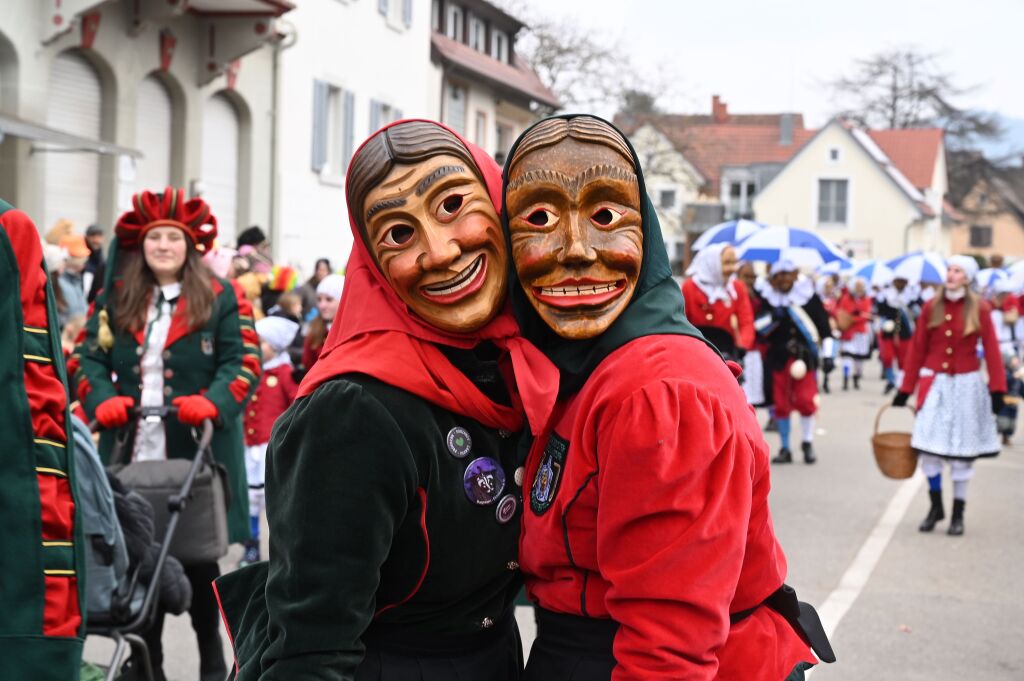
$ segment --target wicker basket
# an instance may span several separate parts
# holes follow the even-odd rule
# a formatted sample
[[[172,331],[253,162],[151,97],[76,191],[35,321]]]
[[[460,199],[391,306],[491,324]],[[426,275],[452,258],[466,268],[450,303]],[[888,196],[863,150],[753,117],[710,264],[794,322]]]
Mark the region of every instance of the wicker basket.
[[[885,476],[895,479],[904,479],[909,478],[914,474],[917,464],[917,454],[911,446],[912,433],[890,432],[879,433],[881,415],[892,406],[886,403],[877,413],[873,433],[871,440],[874,454],[878,467]]]

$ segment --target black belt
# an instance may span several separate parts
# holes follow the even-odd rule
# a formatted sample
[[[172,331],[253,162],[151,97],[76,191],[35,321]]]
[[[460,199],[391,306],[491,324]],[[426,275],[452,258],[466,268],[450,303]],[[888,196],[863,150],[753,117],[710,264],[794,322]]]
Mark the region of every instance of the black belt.
[[[734,625],[750,616],[762,605],[769,607],[777,612],[798,632],[802,633],[812,649],[822,662],[831,663],[836,662],[836,657],[816,611],[810,604],[799,601],[793,588],[784,584],[757,606],[738,612],[730,614],[730,622]]]
[[[367,648],[390,654],[411,657],[456,657],[475,653],[496,644],[514,633],[517,628],[513,610],[510,608],[503,616],[495,621],[493,626],[462,634],[440,634],[427,631],[404,624],[387,624],[375,622],[370,625],[361,638]]]

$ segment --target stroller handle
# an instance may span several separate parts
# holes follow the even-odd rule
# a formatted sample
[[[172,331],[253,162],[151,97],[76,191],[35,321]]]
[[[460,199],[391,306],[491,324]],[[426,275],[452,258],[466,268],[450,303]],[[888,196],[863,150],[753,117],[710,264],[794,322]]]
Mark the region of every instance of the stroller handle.
[[[174,406],[159,405],[155,406],[132,406],[128,411],[130,418],[141,419],[152,419],[165,420],[178,415],[178,408]],[[210,444],[212,440],[214,425],[211,419],[204,419],[201,426],[202,430],[197,440],[200,449],[206,449]],[[98,432],[104,428],[94,419],[89,422],[89,430],[94,433]]]

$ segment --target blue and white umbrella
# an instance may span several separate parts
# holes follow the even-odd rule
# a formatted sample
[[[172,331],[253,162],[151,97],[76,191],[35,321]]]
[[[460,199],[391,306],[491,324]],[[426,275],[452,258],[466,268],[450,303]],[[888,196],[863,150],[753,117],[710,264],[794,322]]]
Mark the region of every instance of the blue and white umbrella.
[[[710,245],[720,243],[737,244],[756,232],[767,227],[763,224],[755,221],[740,219],[721,223],[710,228],[701,234],[692,246],[692,250],[700,250]]]
[[[880,260],[870,260],[852,269],[851,277],[864,279],[871,286],[875,286],[880,287],[888,285],[893,279],[893,270]]]
[[[773,263],[783,259],[788,259],[798,266],[810,269],[815,269],[823,265],[837,261],[849,264],[849,260],[844,257],[838,248],[810,231],[798,228],[774,226],[761,229],[745,239],[737,248],[737,256],[738,260],[757,261]]]
[[[822,265],[816,269],[816,273],[823,275],[841,274],[848,271],[853,268],[853,263],[845,260],[834,260]]]
[[[944,258],[937,253],[916,251],[890,260],[885,263],[893,270],[895,278],[902,278],[913,284],[944,284],[946,276],[946,266]]]
[[[1009,279],[1011,275],[1007,270],[999,268],[987,268],[979,271],[975,278],[975,282],[978,289],[983,292],[987,291],[992,288],[997,281]]]

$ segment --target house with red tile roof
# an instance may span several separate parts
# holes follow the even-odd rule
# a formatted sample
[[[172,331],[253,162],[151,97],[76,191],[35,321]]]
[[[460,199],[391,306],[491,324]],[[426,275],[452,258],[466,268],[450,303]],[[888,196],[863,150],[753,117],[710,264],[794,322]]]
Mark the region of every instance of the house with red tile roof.
[[[493,155],[501,163],[513,141],[539,116],[559,108],[560,101],[515,51],[516,34],[525,27],[522,22],[486,0],[432,0],[431,60],[439,71],[440,87],[440,120]]]
[[[760,191],[754,201],[754,214],[759,221],[805,228],[817,232],[857,258],[888,258],[916,249],[937,251],[949,255],[951,250],[951,220],[943,221],[947,176],[942,129],[863,130],[843,119],[837,117],[808,139],[777,174]]]
[[[797,113],[761,114],[733,114],[719,96],[714,95],[710,114],[645,114],[616,116],[616,122],[627,134],[640,156],[649,193],[657,209],[672,261],[677,270],[685,259],[686,240],[719,221],[752,216],[754,197],[785,165],[788,161],[816,132],[805,128],[802,115]]]

